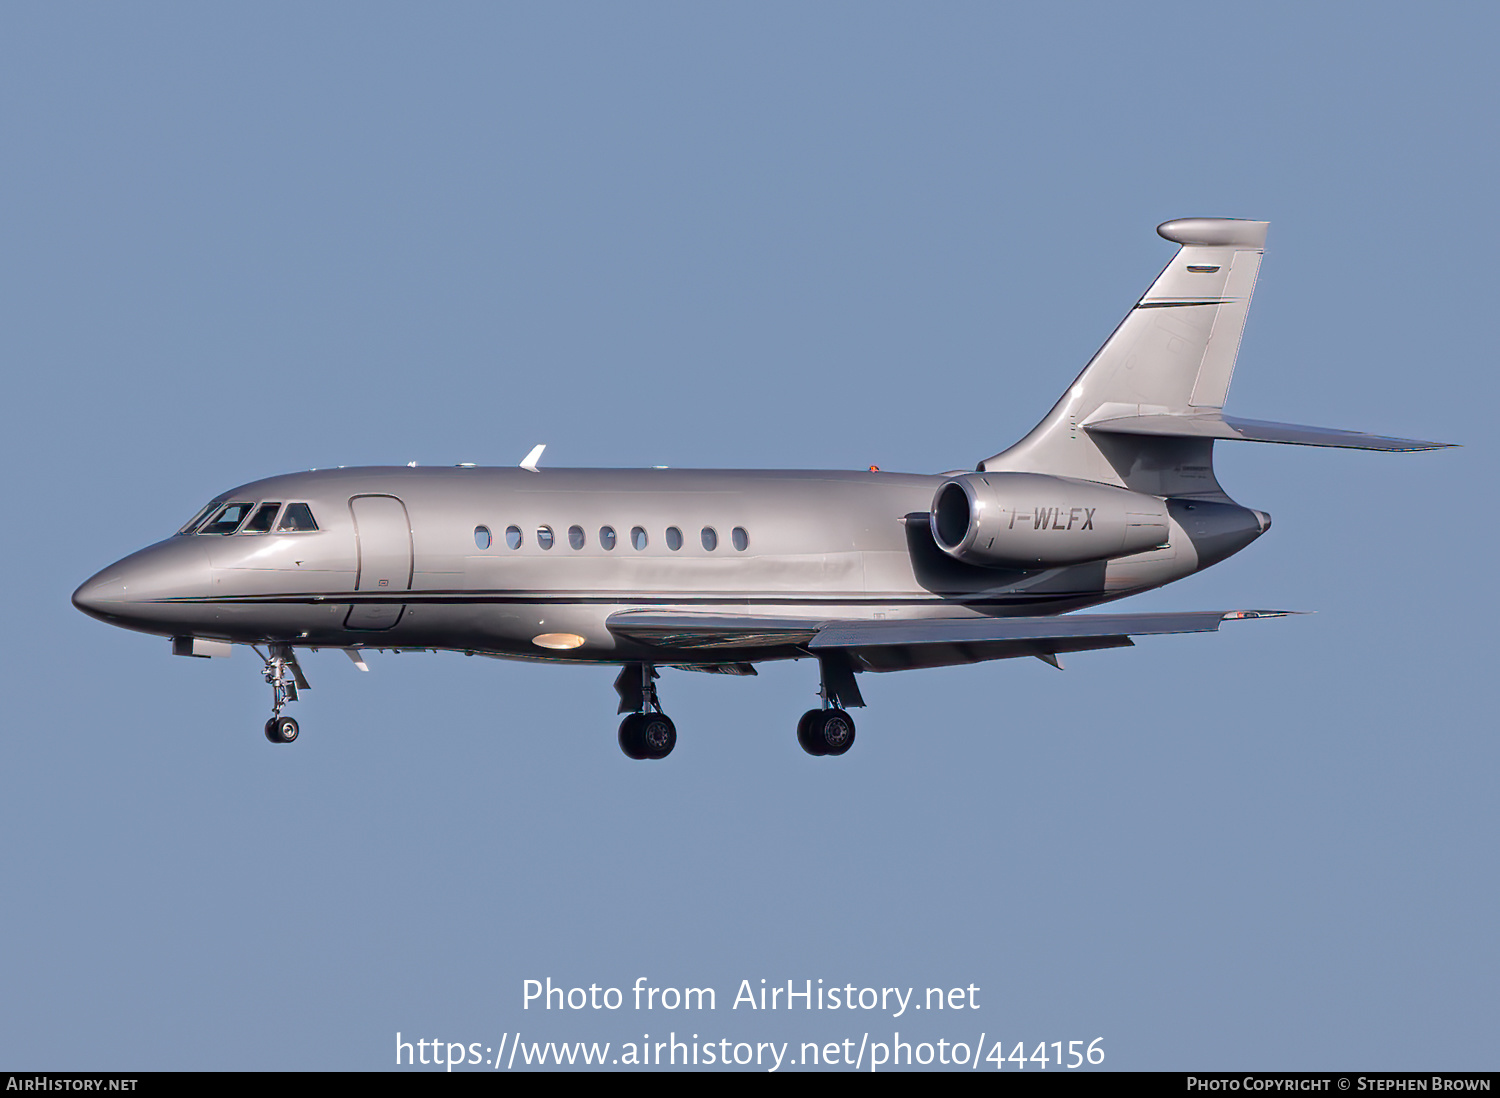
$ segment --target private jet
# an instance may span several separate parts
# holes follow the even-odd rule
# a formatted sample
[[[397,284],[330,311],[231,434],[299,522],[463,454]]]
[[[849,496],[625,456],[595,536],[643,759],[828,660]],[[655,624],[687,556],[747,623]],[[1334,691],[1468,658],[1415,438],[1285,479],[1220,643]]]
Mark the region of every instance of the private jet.
[[[314,470],[253,481],[216,496],[173,535],[102,569],[74,592],[74,605],[103,622],[169,638],[174,655],[215,658],[246,644],[262,659],[273,702],[264,733],[273,744],[294,742],[300,727],[283,709],[308,687],[298,651],[339,648],[364,670],[364,650],[449,651],[500,658],[619,665],[619,747],[632,759],[664,759],[678,739],[656,687],[659,667],[749,677],[761,661],[813,658],[819,670],[821,703],[798,721],[797,740],[813,756],[842,756],[854,743],[861,674],[1027,657],[1059,666],[1069,653],[1130,646],[1138,636],[1215,631],[1227,620],[1280,616],[1286,612],[1251,610],[1083,614],[1071,612],[1163,586],[1224,560],[1267,532],[1271,517],[1233,502],[1214,476],[1213,444],[1233,440],[1393,451],[1437,449],[1447,444],[1231,417],[1222,413],[1265,243],[1267,222],[1192,217],[1164,223],[1157,233],[1179,247],[1174,257],[1040,423],[1018,443],[964,471],[931,475],[881,471],[552,469],[540,467],[541,446],[515,468],[381,466]]]

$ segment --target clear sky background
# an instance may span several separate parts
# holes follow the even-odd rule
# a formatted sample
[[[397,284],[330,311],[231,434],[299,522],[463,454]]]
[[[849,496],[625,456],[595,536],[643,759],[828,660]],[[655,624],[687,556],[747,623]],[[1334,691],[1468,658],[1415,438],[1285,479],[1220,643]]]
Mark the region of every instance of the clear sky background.
[[[805,1040],[1093,1041],[1119,1069],[1495,1069],[1499,962],[1495,729],[1495,487],[1496,12],[1488,5],[294,4],[31,4],[0,11],[0,257],[8,615],[0,802],[0,1069],[390,1068],[396,1040],[600,1039]],[[666,763],[630,763],[616,748],[614,672],[429,655],[311,656],[298,744],[272,748],[260,731],[271,701],[256,658],[172,659],[167,641],[108,628],[69,606],[72,588],[109,562],[171,533],[214,494],[267,474],[343,464],[515,464],[539,441],[550,465],[956,469],[998,451],[1037,422],[1172,254],[1156,223],[1203,214],[1270,220],[1268,249],[1229,401],[1231,414],[1460,442],[1464,449],[1405,455],[1220,444],[1221,482],[1276,526],[1241,556],[1120,609],[1291,608],[1318,613],[1069,658],[1062,674],[1034,660],[864,678],[857,747],[838,761],[804,756],[793,733],[818,684],[812,662],[767,666],[755,680],[664,672],[660,688],[681,740]],[[753,1012],[729,1006],[742,981],[981,988],[973,1012]],[[716,1012],[522,1010],[523,979],[568,985],[714,987]]]

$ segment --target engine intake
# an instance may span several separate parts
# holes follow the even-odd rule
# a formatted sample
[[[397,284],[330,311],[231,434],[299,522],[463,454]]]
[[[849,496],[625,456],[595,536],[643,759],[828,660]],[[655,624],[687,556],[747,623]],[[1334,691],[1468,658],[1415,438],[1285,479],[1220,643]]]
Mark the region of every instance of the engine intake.
[[[1046,568],[1117,558],[1159,547],[1167,541],[1169,530],[1166,502],[1159,498],[1103,484],[1032,473],[975,473],[953,477],[938,488],[931,507],[930,528],[939,548],[956,559],[979,566],[1031,569]]]

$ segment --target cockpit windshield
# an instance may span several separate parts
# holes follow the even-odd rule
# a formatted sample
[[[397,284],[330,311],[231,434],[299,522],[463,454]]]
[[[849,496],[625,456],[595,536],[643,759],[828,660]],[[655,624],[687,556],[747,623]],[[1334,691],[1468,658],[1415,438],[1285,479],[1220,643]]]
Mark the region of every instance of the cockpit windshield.
[[[255,506],[253,502],[234,501],[225,504],[196,532],[203,534],[229,535],[236,531]]]
[[[318,530],[318,526],[307,503],[291,503],[287,507],[277,528],[277,532],[312,531]]]
[[[207,517],[222,504],[222,500],[214,500],[205,506],[186,524],[179,529],[178,534],[183,535],[194,533]]]
[[[222,535],[303,532],[313,532],[320,529],[307,503],[289,503],[283,511],[282,502],[226,501],[219,499],[207,505],[178,531],[178,535],[201,534]]]
[[[246,523],[242,531],[244,533],[268,533],[272,528],[275,517],[281,505],[279,502],[267,502],[261,504],[250,521]]]

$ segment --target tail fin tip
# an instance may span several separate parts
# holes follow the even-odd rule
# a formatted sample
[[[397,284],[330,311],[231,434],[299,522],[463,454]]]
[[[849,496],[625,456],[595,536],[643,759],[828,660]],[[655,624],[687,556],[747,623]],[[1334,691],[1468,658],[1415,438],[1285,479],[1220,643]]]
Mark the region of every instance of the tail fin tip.
[[[1212,218],[1183,218],[1166,221],[1157,227],[1157,233],[1166,240],[1184,246],[1244,248],[1264,249],[1269,222],[1240,219]]]

